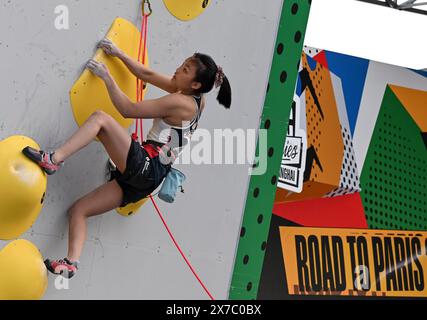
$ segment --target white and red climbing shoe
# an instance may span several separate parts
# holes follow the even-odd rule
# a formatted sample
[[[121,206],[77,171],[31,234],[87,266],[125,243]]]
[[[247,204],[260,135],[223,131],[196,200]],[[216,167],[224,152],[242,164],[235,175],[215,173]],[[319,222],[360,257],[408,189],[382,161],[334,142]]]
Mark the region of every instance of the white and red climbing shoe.
[[[64,164],[64,161],[59,164],[55,164],[52,159],[54,152],[50,152],[40,151],[30,147],[27,147],[22,150],[23,154],[31,160],[39,165],[46,173],[46,174],[51,175],[55,174]]]
[[[70,279],[75,275],[78,269],[78,262],[72,262],[70,261],[66,258],[59,260],[53,260],[45,259],[44,263],[47,269],[52,273],[56,275],[61,275],[65,278]]]

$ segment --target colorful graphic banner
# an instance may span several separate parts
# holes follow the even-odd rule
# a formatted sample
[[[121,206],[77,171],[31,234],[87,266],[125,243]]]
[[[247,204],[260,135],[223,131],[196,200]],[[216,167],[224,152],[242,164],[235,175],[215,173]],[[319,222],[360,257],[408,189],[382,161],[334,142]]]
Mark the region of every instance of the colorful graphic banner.
[[[398,297],[427,297],[426,281],[427,277],[427,232],[349,229],[337,229],[290,227],[280,227],[280,235],[289,295],[324,295]]]

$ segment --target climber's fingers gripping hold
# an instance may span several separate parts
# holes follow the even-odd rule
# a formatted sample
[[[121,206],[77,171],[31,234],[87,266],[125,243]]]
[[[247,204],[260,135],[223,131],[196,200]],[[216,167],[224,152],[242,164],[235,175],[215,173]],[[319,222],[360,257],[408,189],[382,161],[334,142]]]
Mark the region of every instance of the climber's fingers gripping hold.
[[[99,48],[100,48],[107,54],[111,56],[116,57],[120,55],[121,51],[110,39],[106,38],[105,38],[99,42],[98,47]]]
[[[106,65],[104,65],[104,64],[92,59],[87,63],[86,68],[90,70],[93,74],[102,79],[106,79],[109,73],[109,71]]]

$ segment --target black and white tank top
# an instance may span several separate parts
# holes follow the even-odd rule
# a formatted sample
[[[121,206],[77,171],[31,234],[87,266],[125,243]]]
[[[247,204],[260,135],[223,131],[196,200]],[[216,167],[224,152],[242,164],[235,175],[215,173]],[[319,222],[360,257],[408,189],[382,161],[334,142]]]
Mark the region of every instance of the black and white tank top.
[[[197,113],[193,120],[183,122],[183,127],[172,126],[168,124],[161,118],[157,118],[153,120],[153,125],[147,136],[147,141],[152,140],[167,145],[173,153],[174,157],[177,158],[181,154],[183,150],[189,143],[193,134],[196,130],[198,126],[198,122],[202,114],[201,110],[201,106],[202,96],[193,96],[197,104],[198,108]]]

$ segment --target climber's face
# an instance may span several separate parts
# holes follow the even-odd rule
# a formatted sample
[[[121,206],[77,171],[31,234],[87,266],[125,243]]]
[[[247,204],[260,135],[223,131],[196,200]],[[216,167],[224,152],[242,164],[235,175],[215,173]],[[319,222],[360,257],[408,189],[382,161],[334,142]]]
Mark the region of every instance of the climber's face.
[[[195,62],[193,57],[189,57],[191,58],[186,59],[182,65],[177,69],[172,79],[175,83],[176,87],[180,90],[187,92],[192,92],[199,89],[201,87],[201,83],[193,80],[196,78],[197,66],[196,62]]]

